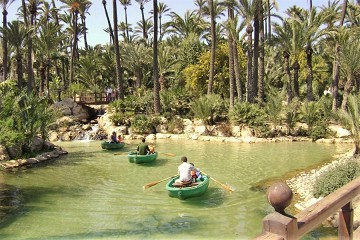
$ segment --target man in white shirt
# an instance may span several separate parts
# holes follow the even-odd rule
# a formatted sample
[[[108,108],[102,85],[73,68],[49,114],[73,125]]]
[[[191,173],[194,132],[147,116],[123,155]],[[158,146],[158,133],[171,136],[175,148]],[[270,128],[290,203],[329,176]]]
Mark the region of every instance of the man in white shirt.
[[[192,182],[192,178],[191,173],[192,170],[196,170],[194,166],[187,162],[187,157],[183,156],[184,157],[181,157],[182,164],[178,166],[178,168],[179,178],[175,181],[177,182],[184,183],[188,183]]]

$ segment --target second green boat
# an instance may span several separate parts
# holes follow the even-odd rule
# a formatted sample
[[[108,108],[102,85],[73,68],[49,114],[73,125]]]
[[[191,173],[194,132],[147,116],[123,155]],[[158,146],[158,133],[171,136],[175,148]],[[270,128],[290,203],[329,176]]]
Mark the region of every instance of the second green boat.
[[[145,163],[149,163],[155,161],[158,156],[158,152],[152,153],[154,154],[144,155],[138,155],[136,151],[132,151],[128,153],[128,159],[130,163],[138,163],[136,164]]]

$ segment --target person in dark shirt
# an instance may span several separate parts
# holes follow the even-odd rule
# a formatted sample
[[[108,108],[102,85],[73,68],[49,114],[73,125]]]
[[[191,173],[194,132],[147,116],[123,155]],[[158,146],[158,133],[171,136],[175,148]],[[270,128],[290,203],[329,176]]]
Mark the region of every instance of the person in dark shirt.
[[[110,138],[110,142],[113,143],[117,143],[117,138],[116,133],[117,132],[113,131],[111,137]]]
[[[145,155],[150,151],[149,147],[147,143],[145,143],[145,138],[142,138],[142,142],[138,145],[137,150],[139,155]]]

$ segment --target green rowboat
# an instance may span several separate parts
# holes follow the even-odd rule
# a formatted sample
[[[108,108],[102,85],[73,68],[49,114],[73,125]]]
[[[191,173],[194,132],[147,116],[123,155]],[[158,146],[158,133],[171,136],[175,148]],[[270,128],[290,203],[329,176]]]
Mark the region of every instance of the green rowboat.
[[[173,178],[167,183],[166,188],[170,197],[176,197],[183,200],[191,197],[195,197],[203,195],[207,190],[209,185],[209,182],[210,178],[206,175],[202,175],[203,181],[198,181],[194,183],[191,183],[190,186],[176,187],[173,186],[175,180],[179,178],[179,176],[177,176]]]
[[[121,149],[125,146],[125,142],[117,143],[109,142],[105,141],[104,140],[101,144],[102,149],[111,150],[117,150]]]
[[[154,154],[144,155],[138,155],[137,152],[133,151],[132,151],[128,153],[128,159],[130,163],[138,163],[136,164],[145,163],[149,163],[155,161],[158,156],[158,152],[152,153]]]

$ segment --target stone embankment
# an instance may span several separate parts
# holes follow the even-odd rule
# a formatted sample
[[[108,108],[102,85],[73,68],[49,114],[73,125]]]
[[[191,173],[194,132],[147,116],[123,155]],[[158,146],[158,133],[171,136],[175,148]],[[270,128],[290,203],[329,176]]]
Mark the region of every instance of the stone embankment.
[[[314,204],[322,198],[315,198],[313,193],[316,180],[320,175],[328,171],[344,164],[349,161],[354,160],[353,151],[349,152],[339,156],[332,162],[324,165],[316,169],[306,172],[301,173],[292,178],[287,180],[286,182],[291,189],[292,189],[293,193],[299,195],[301,200],[293,205],[297,210],[301,211],[310,206]],[[353,200],[354,216],[354,227],[356,228],[360,226],[360,197],[358,197]],[[324,223],[325,226],[329,226],[338,227],[338,215],[337,213],[326,220],[328,221]],[[356,160],[359,161],[359,159]]]
[[[68,152],[63,150],[59,147],[54,145],[53,150],[40,154],[35,157],[33,157],[25,159],[20,159],[5,161],[0,163],[0,167],[7,170],[36,164],[50,160],[57,158],[62,155],[64,155],[68,154]]]

